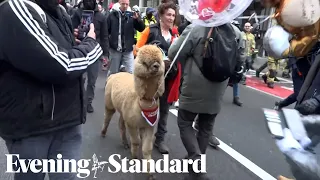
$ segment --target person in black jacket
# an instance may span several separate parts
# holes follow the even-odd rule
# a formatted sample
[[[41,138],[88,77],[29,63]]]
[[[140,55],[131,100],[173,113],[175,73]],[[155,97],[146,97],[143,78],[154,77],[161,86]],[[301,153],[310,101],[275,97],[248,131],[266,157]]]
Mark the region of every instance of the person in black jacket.
[[[142,32],[141,36],[136,45],[136,50],[137,50],[147,44],[154,44],[158,46],[162,50],[165,57],[167,57],[169,48],[178,37],[178,32],[174,32],[173,28],[176,16],[177,9],[174,3],[170,2],[168,3],[161,3],[158,7],[160,21],[155,24],[150,25]],[[176,78],[181,78],[178,75],[178,61],[175,62],[165,78],[165,91],[160,98],[160,117],[158,123],[157,131],[155,134],[155,140],[154,144],[160,153],[165,154],[169,154],[169,149],[165,142],[165,136],[167,132],[167,121],[169,114],[169,110],[172,103],[169,97],[174,88],[172,84]],[[165,59],[166,74],[169,69],[169,67],[173,60]]]
[[[135,29],[141,32],[146,28],[138,13],[136,12],[131,12],[127,11],[129,4],[129,0],[119,0],[120,7],[119,10],[115,10],[111,12],[108,16],[107,20],[108,24],[108,28],[110,47],[109,51],[110,53],[110,58],[111,62],[109,71],[109,75],[119,72],[121,65],[124,65],[127,72],[133,73],[133,65],[134,61],[133,48],[134,43],[135,45],[135,39],[134,37],[135,33]]]
[[[108,61],[109,53],[109,43],[107,17],[102,14],[98,9],[98,5],[95,0],[83,0],[83,8],[81,8],[77,9],[77,10],[72,18],[73,28],[77,28],[80,24],[83,10],[90,10],[94,11],[94,16],[93,21],[95,28],[95,32],[97,37],[97,41],[99,42],[102,47],[103,51],[103,57],[102,55],[101,60],[102,61],[98,61],[88,68],[87,75],[88,80],[87,85],[87,112],[90,113],[94,112],[94,107],[93,109],[92,103],[95,93],[94,95],[96,81],[98,76],[99,68],[101,67],[101,63],[99,62],[103,61],[104,62]]]
[[[95,63],[102,54],[102,48],[95,39],[94,27],[91,23],[87,37],[77,46],[70,18],[56,0],[40,0],[30,1],[10,0],[0,6],[0,24],[6,24],[0,28],[0,114],[0,137],[4,138],[9,154],[19,154],[20,159],[57,159],[61,154],[63,159],[72,159],[79,160],[81,155],[81,124],[85,124],[86,114],[84,100],[84,84],[82,75],[91,64]],[[16,171],[20,168],[20,173],[15,173],[15,180],[43,180],[46,174],[30,172],[21,173],[21,168],[16,158],[12,158],[12,168]],[[77,173],[57,173],[49,174],[50,179],[77,179]]]
[[[64,7],[67,13],[68,13],[71,17],[73,12],[72,11],[72,7],[71,9],[70,5],[67,4],[65,0],[60,0],[59,3],[60,5]]]

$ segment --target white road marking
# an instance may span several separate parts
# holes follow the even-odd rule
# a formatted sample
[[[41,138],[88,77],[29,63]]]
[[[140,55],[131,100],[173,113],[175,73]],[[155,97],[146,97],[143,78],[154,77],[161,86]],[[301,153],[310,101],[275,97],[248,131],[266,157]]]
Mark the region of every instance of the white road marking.
[[[236,160],[252,172],[257,176],[263,180],[277,180],[277,179],[265,171],[261,168],[245,157],[235,150],[219,139],[217,138],[220,143],[219,148]],[[263,93],[276,98],[284,100],[283,99],[285,98],[283,98],[267,92],[265,92],[256,88],[249,86],[244,86],[246,87],[253,90]],[[170,111],[173,115],[177,116],[178,114],[178,110],[174,109],[170,109]],[[279,78],[277,79],[290,83],[292,83],[292,81],[282,78],[277,77]],[[290,88],[283,86],[280,87],[290,90],[293,90],[293,88]],[[254,75],[245,75],[248,77],[252,77]],[[248,71],[256,73],[255,72],[254,70],[250,70]],[[266,74],[264,73],[259,73],[262,74]],[[178,101],[177,104],[178,106]]]
[[[265,171],[248,159],[232,148],[219,139],[217,138],[218,139],[220,143],[219,148],[223,150],[224,152],[228,154],[256,175],[263,180],[278,180]],[[170,109],[170,111],[173,115],[177,116],[178,114],[178,110],[174,109]]]
[[[285,86],[281,86],[282,88],[293,91],[293,88],[287,87]]]

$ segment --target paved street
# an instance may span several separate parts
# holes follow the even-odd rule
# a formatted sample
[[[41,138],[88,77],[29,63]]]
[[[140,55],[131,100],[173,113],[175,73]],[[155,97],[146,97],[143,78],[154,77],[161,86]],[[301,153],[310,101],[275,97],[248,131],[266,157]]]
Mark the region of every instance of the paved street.
[[[223,102],[223,107],[222,111],[217,118],[214,132],[218,138],[222,141],[219,149],[217,150],[210,147],[207,152],[207,164],[209,175],[215,180],[257,180],[261,179],[268,180],[273,180],[280,174],[288,177],[292,177],[284,158],[275,145],[274,141],[268,133],[265,125],[261,108],[273,108],[274,102],[280,99],[261,92],[260,88],[241,86],[240,87],[240,96],[243,103],[243,107],[238,107],[232,104],[232,88],[228,87]],[[83,128],[83,138],[84,142],[82,147],[83,157],[89,160],[95,153],[99,158],[99,160],[108,160],[108,157],[113,154],[121,154],[122,157],[126,156],[130,158],[130,151],[124,149],[121,143],[118,125],[118,115],[115,116],[111,122],[106,138],[101,138],[100,135],[101,126],[103,122],[104,108],[103,93],[106,73],[101,73],[98,79],[96,87],[96,97],[94,101],[95,112],[92,114],[88,114],[87,122]],[[170,149],[170,158],[183,158],[186,152],[180,138],[176,115],[177,112],[173,106],[168,121],[168,132],[166,140]],[[139,180],[146,179],[146,175],[142,174],[113,174],[108,172],[106,167],[103,172],[99,172],[96,179],[107,180],[111,179],[118,180]],[[0,140],[0,180],[5,180],[10,179],[10,175],[4,173],[6,168],[5,152],[6,152],[4,143]],[[183,179],[183,174],[157,174],[158,180],[167,179],[174,180]],[[156,159],[162,157],[155,148],[152,156]],[[252,78],[256,84],[261,80]],[[92,173],[88,179],[94,179]]]

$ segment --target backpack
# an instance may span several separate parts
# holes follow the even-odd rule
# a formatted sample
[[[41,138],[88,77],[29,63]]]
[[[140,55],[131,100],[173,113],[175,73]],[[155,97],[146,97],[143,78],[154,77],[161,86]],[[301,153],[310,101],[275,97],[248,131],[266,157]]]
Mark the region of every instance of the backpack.
[[[205,78],[212,82],[222,82],[228,79],[234,74],[237,63],[237,58],[241,58],[238,49],[238,43],[236,34],[231,24],[226,24],[218,27],[212,27],[209,31],[205,44],[203,53],[202,68],[196,60],[195,62]]]

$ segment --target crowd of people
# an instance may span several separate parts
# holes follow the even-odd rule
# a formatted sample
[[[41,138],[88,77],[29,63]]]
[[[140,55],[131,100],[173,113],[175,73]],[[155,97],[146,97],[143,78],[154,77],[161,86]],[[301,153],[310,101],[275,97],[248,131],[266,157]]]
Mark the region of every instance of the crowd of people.
[[[200,154],[206,154],[207,145],[218,146],[219,142],[213,133],[215,120],[222,107],[222,98],[228,86],[233,86],[233,103],[238,106],[242,106],[239,95],[239,83],[245,84],[244,75],[252,66],[253,56],[256,52],[255,38],[251,31],[252,27],[250,23],[245,23],[242,29],[237,21],[229,22],[224,28],[231,27],[237,40],[237,46],[234,50],[239,55],[234,59],[235,69],[233,75],[222,81],[214,82],[207,79],[198,65],[205,66],[202,53],[206,43],[198,43],[206,40],[210,27],[194,26],[182,16],[176,2],[165,0],[161,2],[157,9],[148,7],[143,16],[138,5],[130,6],[130,0],[121,0],[117,3],[111,4],[106,10],[101,1],[91,0],[84,0],[73,6],[63,0],[41,0],[29,1],[9,0],[0,6],[0,22],[1,26],[0,35],[0,137],[4,139],[9,153],[18,154],[24,159],[41,159],[56,158],[57,153],[62,153],[66,159],[81,159],[81,129],[86,120],[86,113],[94,113],[93,101],[95,94],[95,86],[100,68],[108,71],[108,76],[122,71],[134,73],[134,59],[141,47],[147,44],[155,44],[164,52],[166,71],[171,70],[165,78],[165,93],[160,99],[160,117],[155,135],[156,139],[154,145],[163,154],[169,153],[169,148],[165,142],[169,109],[179,98],[178,123],[181,139],[188,153],[186,158],[195,160],[200,158]],[[320,104],[320,97],[317,90],[320,86],[318,65],[320,60],[319,51],[319,20],[313,27],[312,33],[305,36],[308,40],[295,39],[291,41],[292,47],[284,53],[284,58],[290,58],[295,89],[293,95],[277,104],[279,109],[297,101],[296,109],[303,115],[319,114]],[[295,175],[298,180],[313,176],[319,179],[320,175],[313,171],[319,164],[315,161],[311,169],[308,162],[300,161],[300,157],[313,157],[310,152],[288,147],[284,152],[292,161],[292,166],[299,167]],[[85,38],[79,39],[82,14],[86,9],[94,12],[93,22]],[[15,174],[15,180],[43,180],[45,175],[30,173]],[[189,180],[210,179],[206,174],[196,173],[190,168]],[[265,6],[280,8],[283,0],[262,0]],[[57,174],[48,175],[53,179],[77,179],[75,174]],[[184,40],[186,42],[173,65],[169,68]],[[174,83],[179,81],[179,92],[174,92]],[[271,87],[273,81],[267,79],[266,83]],[[306,169],[309,174],[298,174]],[[308,48],[301,47],[308,42]],[[276,19],[279,24],[283,24],[280,19]]]

